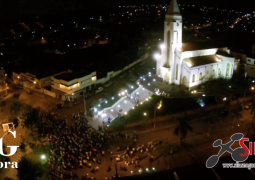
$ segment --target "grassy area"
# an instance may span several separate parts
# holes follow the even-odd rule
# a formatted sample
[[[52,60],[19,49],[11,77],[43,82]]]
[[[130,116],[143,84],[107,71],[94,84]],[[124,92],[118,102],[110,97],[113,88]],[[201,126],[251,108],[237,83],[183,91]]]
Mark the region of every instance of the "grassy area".
[[[124,128],[125,124],[129,124],[137,122],[142,121],[147,125],[154,116],[155,105],[156,106],[161,100],[162,102],[162,107],[158,110],[157,108],[156,112],[156,116],[164,116],[166,115],[178,113],[190,110],[193,110],[200,107],[198,103],[197,104],[196,99],[187,98],[185,99],[170,99],[159,96],[152,96],[151,98],[141,104],[141,103],[133,109],[132,109],[125,115],[122,118],[113,120],[110,125],[113,128],[119,129],[120,128]]]

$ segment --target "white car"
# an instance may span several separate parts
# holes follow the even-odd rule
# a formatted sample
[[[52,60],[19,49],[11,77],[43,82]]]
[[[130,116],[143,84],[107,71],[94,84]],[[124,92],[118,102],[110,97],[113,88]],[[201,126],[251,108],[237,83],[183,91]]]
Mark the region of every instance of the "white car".
[[[105,98],[101,98],[98,100],[101,105],[103,103],[107,100]]]
[[[97,88],[97,90],[95,92],[95,94],[99,93],[99,92],[103,91],[103,87],[101,87]]]
[[[112,81],[110,81],[106,83],[105,86],[106,87],[110,86],[112,83]]]

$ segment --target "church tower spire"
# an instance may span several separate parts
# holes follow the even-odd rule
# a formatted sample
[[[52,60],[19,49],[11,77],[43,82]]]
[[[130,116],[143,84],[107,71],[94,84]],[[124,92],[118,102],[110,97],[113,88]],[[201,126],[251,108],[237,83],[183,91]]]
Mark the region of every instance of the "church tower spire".
[[[171,2],[168,10],[165,16],[164,29],[164,46],[162,47],[166,47],[161,51],[161,58],[157,63],[157,74],[164,79],[163,80],[169,83],[174,83],[179,80],[179,76],[178,69],[176,73],[175,71],[180,67],[175,55],[176,51],[176,49],[181,48],[182,44],[182,16],[178,5],[177,0],[171,0]],[[175,77],[176,75],[177,73],[177,78]]]
[[[179,15],[180,17],[181,14],[179,8],[179,7],[176,0],[172,0],[169,7],[168,11],[166,15]]]

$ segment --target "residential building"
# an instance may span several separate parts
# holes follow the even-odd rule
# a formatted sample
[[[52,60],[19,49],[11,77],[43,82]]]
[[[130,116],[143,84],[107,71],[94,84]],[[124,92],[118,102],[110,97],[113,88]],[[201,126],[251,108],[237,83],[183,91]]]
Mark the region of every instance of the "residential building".
[[[80,96],[82,93],[87,91],[96,86],[97,80],[96,71],[92,72],[82,71],[78,73],[74,73],[69,71],[69,72],[64,73],[54,76],[51,77],[52,84],[51,85],[51,91],[55,92],[56,93],[56,97],[63,100],[71,101]]]
[[[251,56],[247,56],[245,66],[245,75],[249,77],[255,78],[255,56],[253,55],[249,55]]]
[[[53,76],[64,73],[69,71],[62,71],[62,72],[51,74],[50,74],[43,76],[38,74],[34,74],[27,72],[21,72],[19,73],[15,72],[11,73],[13,74],[12,76],[13,82],[14,84],[22,86],[25,89],[32,89],[40,91],[42,91],[42,89],[46,87],[50,87],[51,85],[51,76]]]

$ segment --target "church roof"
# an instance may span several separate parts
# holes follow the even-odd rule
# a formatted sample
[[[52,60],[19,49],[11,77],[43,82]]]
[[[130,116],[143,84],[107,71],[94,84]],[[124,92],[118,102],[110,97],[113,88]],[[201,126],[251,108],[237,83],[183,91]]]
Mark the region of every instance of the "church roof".
[[[225,47],[216,43],[211,43],[207,42],[205,43],[183,43],[182,46],[181,50],[182,52],[187,51],[191,51],[200,50],[207,49],[217,48],[221,48]]]
[[[217,51],[216,54],[219,55],[226,57],[234,57],[234,56],[224,51]]]
[[[217,63],[219,62],[217,57],[214,55],[209,55],[205,56],[200,56],[188,58],[184,59],[184,61],[188,66],[189,67],[191,68],[194,67],[208,64]]]
[[[171,0],[171,2],[168,10],[167,15],[181,15],[178,4],[176,0]]]

